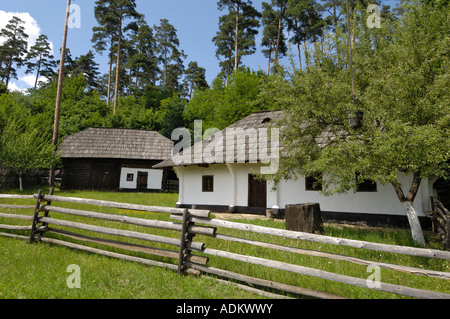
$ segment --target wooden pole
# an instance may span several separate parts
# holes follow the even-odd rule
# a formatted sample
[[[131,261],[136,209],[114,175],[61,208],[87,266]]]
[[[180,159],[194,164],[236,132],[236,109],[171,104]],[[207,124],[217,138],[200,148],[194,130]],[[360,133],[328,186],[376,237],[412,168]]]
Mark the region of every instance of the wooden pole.
[[[351,28],[350,21],[349,8],[349,4],[348,0],[346,2],[347,10],[347,14],[348,32],[348,36],[349,56],[349,63],[351,74],[352,89],[353,101],[353,102],[356,107],[355,87],[354,82],[353,65],[352,56],[351,37]]]
[[[59,129],[60,111],[62,92],[62,88],[64,73],[64,68],[66,48],[67,40],[68,28],[68,24],[70,12],[71,0],[67,0],[66,14],[65,21],[63,36],[63,40],[61,50],[61,55],[59,72],[57,89],[57,93],[55,109],[54,125],[53,134],[52,144],[56,154],[58,139]],[[49,182],[49,186],[54,188],[55,182],[55,167],[53,163],[50,171]]]
[[[178,264],[178,268],[177,273],[180,274],[184,273],[185,255],[186,243],[187,237],[186,239],[187,231],[187,227],[189,214],[188,209],[185,209],[183,213],[182,230],[181,228],[180,243],[179,253]]]

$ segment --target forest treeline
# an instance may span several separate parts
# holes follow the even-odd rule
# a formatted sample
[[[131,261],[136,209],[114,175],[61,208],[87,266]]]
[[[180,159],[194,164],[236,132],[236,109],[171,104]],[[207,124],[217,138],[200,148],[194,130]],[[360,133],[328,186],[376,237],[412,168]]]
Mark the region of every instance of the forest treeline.
[[[300,127],[302,121],[309,117],[317,130],[334,125],[337,132],[348,129],[348,111],[363,111],[365,120],[373,116],[373,123],[379,123],[378,112],[383,115],[384,124],[392,122],[392,127],[406,125],[388,140],[383,140],[385,153],[394,152],[388,166],[400,159],[406,167],[416,167],[425,160],[437,166],[426,170],[442,177],[445,170],[437,164],[449,158],[441,148],[432,157],[431,148],[448,144],[437,142],[448,135],[449,100],[448,95],[448,24],[445,14],[449,12],[448,1],[409,0],[394,8],[381,5],[370,11],[366,9],[375,1],[359,0],[273,0],[262,3],[262,10],[258,10],[252,0],[219,0],[216,7],[222,12],[213,41],[221,71],[211,83],[207,83],[201,61],[187,61],[175,27],[165,18],[157,25],[149,27],[143,14],[137,12],[135,0],[97,0],[95,4],[96,25],[92,31],[92,50],[78,57],[72,57],[69,47],[66,52],[59,133],[59,142],[65,137],[90,127],[105,127],[155,130],[170,138],[173,130],[180,127],[193,128],[194,120],[203,120],[203,130],[213,127],[222,129],[256,111],[278,109],[285,109],[292,120],[290,127]],[[19,176],[26,170],[51,166],[55,160],[51,146],[57,86],[58,61],[50,55],[49,40],[42,34],[29,50],[22,21],[15,16],[0,33],[5,40],[0,48],[0,165],[14,169]],[[26,92],[8,92],[7,86],[21,67],[36,77],[35,86]],[[395,138],[401,136],[415,136],[410,129],[418,124],[417,133],[427,147],[419,157],[413,141],[402,150]],[[260,47],[267,59],[267,70],[253,70],[244,64],[244,57],[255,53]],[[94,52],[108,56],[108,73],[101,74]],[[294,131],[283,137],[285,144],[295,149],[299,131]],[[290,163],[280,163],[280,174],[300,165],[293,156]],[[417,154],[407,155],[414,149]],[[377,134],[378,127],[370,133]],[[376,134],[367,139],[373,141]],[[416,162],[408,163],[410,157]]]
[[[261,13],[251,0],[219,0],[216,7],[223,13],[218,22],[218,29],[213,39],[221,71],[212,84],[208,84],[200,61],[187,61],[175,27],[166,19],[161,19],[159,25],[149,26],[143,14],[137,11],[136,0],[96,0],[94,12],[97,23],[92,30],[92,50],[81,56],[72,57],[69,47],[66,52],[64,73],[65,77],[61,130],[61,138],[91,126],[102,126],[157,130],[168,136],[174,128],[189,126],[192,119],[208,115],[209,125],[222,128],[256,110],[269,108],[263,104],[247,106],[255,97],[265,76],[281,72],[280,61],[288,55],[288,47],[295,47],[298,69],[316,66],[326,63],[324,55],[327,38],[335,39],[334,49],[337,53],[336,67],[344,69],[348,66],[345,53],[339,54],[345,44],[345,0],[274,0],[263,2]],[[49,40],[43,33],[30,49],[27,45],[28,36],[25,32],[22,21],[16,16],[0,32],[0,37],[6,39],[0,48],[0,80],[6,87],[16,77],[19,69],[24,68],[27,74],[35,76],[35,86],[24,94],[13,93],[14,98],[34,116],[45,114],[47,119],[52,117],[59,61],[52,56]],[[256,52],[259,43],[267,60],[267,70],[250,70],[243,64],[243,57]],[[357,8],[364,9],[370,2],[366,0],[349,0],[349,7],[354,20]],[[108,56],[108,72],[102,75],[94,53]],[[208,94],[214,95],[214,112],[199,113],[210,106],[201,104],[212,102],[206,98]],[[386,6],[382,6],[381,15],[393,15]],[[243,105],[229,109],[230,105],[239,103]],[[44,126],[43,131],[51,131],[51,127]],[[294,60],[294,52],[290,58]]]

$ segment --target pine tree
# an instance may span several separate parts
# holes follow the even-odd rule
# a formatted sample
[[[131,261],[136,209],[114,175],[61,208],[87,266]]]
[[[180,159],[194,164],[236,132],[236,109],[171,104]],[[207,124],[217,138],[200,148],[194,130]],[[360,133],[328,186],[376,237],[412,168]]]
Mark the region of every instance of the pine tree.
[[[111,93],[112,79],[113,65],[115,57],[115,44],[117,40],[117,29],[115,26],[117,25],[116,16],[112,14],[105,5],[106,3],[96,2],[96,6],[94,10],[95,17],[100,26],[93,27],[93,32],[92,41],[94,45],[93,48],[101,54],[107,50],[109,58],[109,70],[108,77],[106,94],[107,102],[107,107],[108,111],[111,101]]]
[[[268,48],[262,51],[266,58],[268,58],[268,68],[267,73],[270,74],[270,71],[272,59],[272,53],[274,53],[274,57],[273,59],[275,62],[274,71],[276,68],[278,57],[286,54],[287,50],[285,38],[283,30],[284,30],[283,20],[287,19],[286,18],[285,13],[286,8],[284,8],[278,12],[274,9],[272,5],[264,1],[263,4],[262,23],[264,27],[262,42],[261,43],[263,47],[267,47]]]
[[[251,0],[218,0],[218,6],[219,10],[228,9],[229,18],[234,17],[234,68],[236,72],[241,61],[241,56],[248,55],[255,53],[255,35],[258,34],[258,29],[260,25],[259,18],[260,20],[261,15],[254,7]]]
[[[98,70],[99,70],[99,65],[95,62],[94,58],[94,54],[91,49],[87,54],[80,56],[74,60],[73,65],[73,71],[72,69],[73,74],[79,74],[83,75],[90,89],[93,90],[99,87],[98,78],[100,74]]]
[[[179,45],[179,40],[177,35],[177,31],[173,25],[169,23],[168,19],[160,19],[160,25],[154,27],[155,31],[156,31],[155,36],[157,44],[157,51],[160,55],[160,60],[163,61],[163,85],[164,89],[168,89],[168,74],[170,62],[175,59],[180,55],[177,54]]]
[[[7,87],[11,78],[17,78],[17,71],[14,65],[19,68],[23,66],[25,62],[25,57],[28,52],[27,43],[28,36],[25,32],[24,25],[23,27],[24,21],[16,16],[15,15],[1,31],[0,29],[0,38],[4,38],[6,39],[1,48],[2,52],[2,60],[5,66],[2,70],[2,83],[4,83]]]
[[[113,113],[116,114],[118,106],[119,87],[120,83],[121,61],[122,47],[121,49],[124,34],[130,27],[141,15],[136,10],[136,0],[97,0],[95,9],[98,13],[97,17],[97,21],[101,26],[105,27],[105,32],[112,34],[114,31],[117,35],[116,75],[115,79],[114,104]]]
[[[56,66],[53,55],[51,55],[51,49],[50,44],[46,35],[40,35],[36,41],[36,43],[31,47],[26,59],[28,62],[26,63],[27,67],[26,74],[30,74],[36,71],[36,78],[35,82],[34,89],[36,89],[40,75],[46,76],[47,78],[53,75],[53,70]]]
[[[134,87],[135,93],[144,86],[151,83],[155,79],[158,72],[158,63],[156,55],[156,41],[153,34],[153,30],[142,17],[137,23],[137,30],[132,33],[130,41],[134,48],[134,54],[128,58],[128,64],[130,71],[134,73],[135,80]]]
[[[219,19],[219,31],[217,31],[216,36],[212,40],[216,46],[216,57],[219,59],[224,58],[219,64],[221,67],[221,72],[227,83],[233,69],[235,43],[233,35],[235,19],[231,13],[221,16]]]
[[[314,0],[288,0],[286,13],[290,20],[289,23],[289,30],[293,32],[293,36],[290,41],[297,44],[300,56],[300,43],[303,42],[304,46],[306,65],[308,69],[309,66],[309,57],[307,47],[307,42],[312,40],[314,47],[314,53],[316,66],[320,67],[319,55],[317,43],[319,37],[322,35],[325,24],[320,14],[317,2]]]
[[[185,80],[189,89],[189,98],[191,99],[192,98],[192,94],[194,90],[200,90],[205,89],[209,87],[207,82],[206,79],[206,69],[199,66],[197,62],[193,61],[188,64],[188,67],[185,72]]]

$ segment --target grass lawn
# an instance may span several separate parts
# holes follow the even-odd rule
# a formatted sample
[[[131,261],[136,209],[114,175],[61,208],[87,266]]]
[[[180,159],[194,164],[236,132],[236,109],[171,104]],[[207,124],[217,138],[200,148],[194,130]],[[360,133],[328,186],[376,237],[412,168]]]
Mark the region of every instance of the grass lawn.
[[[38,298],[89,299],[93,298],[150,299],[192,299],[237,299],[260,298],[257,295],[232,286],[224,285],[208,277],[178,276],[174,271],[115,259],[42,243],[30,245],[24,241],[0,237],[0,298]],[[267,267],[252,265],[227,259],[210,256],[209,266],[236,272],[247,275],[311,289],[319,290],[351,298],[399,298],[400,296],[272,269]],[[448,261],[392,254],[346,247],[286,239],[266,235],[240,232],[229,229],[218,229],[218,233],[307,249],[324,251],[371,260],[439,271],[450,271],[450,266]],[[194,240],[206,243],[206,247],[281,261],[360,278],[368,278],[367,267],[336,260],[294,254],[220,240],[203,236],[196,236]],[[413,245],[409,231],[389,228],[381,229],[368,229],[331,225],[326,224],[326,235],[391,244],[409,246]],[[74,191],[66,192],[56,191],[55,195],[87,198],[138,204],[175,207],[178,194],[151,194]],[[382,269],[380,281],[428,290],[450,293],[450,283],[446,280],[431,278]],[[65,207],[113,213],[152,219],[169,220],[168,215],[163,214],[118,210],[102,207],[95,207],[65,203],[53,203]],[[95,220],[96,225],[118,228],[167,236],[179,237],[179,233],[105,221]],[[81,289],[69,289],[65,281],[71,273],[67,272],[67,267],[74,264],[80,266],[81,278]],[[236,221],[284,229],[284,222],[258,219]],[[175,248],[163,244],[151,243],[130,239],[120,239],[125,241],[149,246],[175,250]],[[442,250],[442,245],[436,237],[431,235],[426,237],[430,248]],[[0,218],[0,224],[30,225],[28,221],[15,220]],[[93,223],[92,219],[65,215],[64,219],[87,223]],[[0,200],[0,203],[33,204],[33,201],[19,200]],[[111,236],[72,230],[87,235],[110,239],[118,239]],[[33,212],[1,209],[4,213],[20,213],[29,215]],[[172,264],[176,261],[161,257],[151,257],[156,260]],[[142,253],[129,253],[135,256],[149,258],[149,256]],[[51,213],[51,218],[62,218],[61,214]],[[104,246],[88,244],[105,250]],[[63,238],[53,234],[49,234],[53,238]],[[120,249],[107,249],[123,253]]]

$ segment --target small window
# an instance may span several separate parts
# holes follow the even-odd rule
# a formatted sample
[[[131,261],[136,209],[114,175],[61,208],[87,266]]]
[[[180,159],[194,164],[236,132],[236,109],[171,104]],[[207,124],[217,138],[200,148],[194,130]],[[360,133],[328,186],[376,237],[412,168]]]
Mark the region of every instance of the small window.
[[[320,181],[317,177],[313,177],[311,176],[305,178],[305,189],[308,191],[322,191],[323,189],[322,183]]]
[[[357,185],[356,191],[359,192],[377,192],[377,183],[370,180],[364,180],[358,184]],[[358,174],[356,178],[358,182]]]
[[[127,175],[127,180],[128,182],[132,182],[134,179],[134,174],[130,173],[128,174]]]
[[[206,176],[202,176],[202,191],[205,192],[213,192],[214,190],[214,176],[210,175]]]

